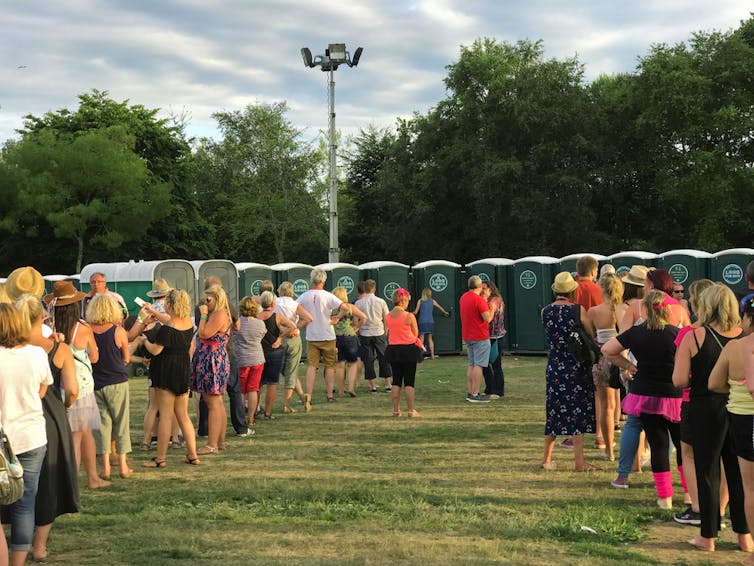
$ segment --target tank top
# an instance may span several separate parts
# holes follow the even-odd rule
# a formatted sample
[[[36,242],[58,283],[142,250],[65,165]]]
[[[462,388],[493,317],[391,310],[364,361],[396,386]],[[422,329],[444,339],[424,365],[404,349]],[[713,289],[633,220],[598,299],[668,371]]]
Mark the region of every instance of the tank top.
[[[62,368],[58,368],[54,363],[54,359],[59,347],[59,343],[55,342],[52,349],[48,354],[48,361],[53,379],[53,383],[51,387],[56,397],[62,400],[61,378],[62,374]]]
[[[433,318],[433,312],[434,308],[433,299],[421,300],[420,309],[418,315],[418,323],[432,323],[434,319]]]
[[[408,313],[404,312],[402,316],[393,318],[390,314],[386,317],[388,334],[388,341],[389,345],[399,345],[414,344],[416,341],[416,336],[413,335],[411,328],[406,322],[406,317]]]
[[[99,390],[106,386],[127,382],[128,376],[126,366],[123,362],[121,350],[115,343],[115,332],[117,327],[113,325],[110,329],[101,333],[94,332],[94,336],[99,352],[99,359],[97,363],[93,364],[94,390]]]
[[[277,348],[272,348],[272,344],[277,340],[280,335],[280,329],[278,328],[275,312],[271,316],[263,321],[267,331],[261,341],[262,347],[265,352],[272,351],[279,349],[282,345]]]
[[[80,323],[77,323],[74,329],[74,333],[69,345],[74,358],[77,380],[79,388],[79,397],[82,398],[94,391],[94,384],[92,372],[92,365],[86,348],[80,349],[75,347],[74,344]]]
[[[708,397],[727,396],[727,394],[716,393],[708,390],[708,382],[710,374],[721,353],[722,349],[729,341],[737,339],[742,335],[731,338],[722,336],[709,326],[704,326],[706,332],[704,340],[700,347],[695,333],[693,337],[698,349],[698,353],[691,358],[690,395],[691,399],[703,397]]]

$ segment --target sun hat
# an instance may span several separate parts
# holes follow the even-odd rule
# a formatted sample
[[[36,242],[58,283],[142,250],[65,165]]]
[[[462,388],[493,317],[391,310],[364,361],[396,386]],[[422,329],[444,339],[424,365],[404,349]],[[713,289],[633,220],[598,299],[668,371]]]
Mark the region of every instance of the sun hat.
[[[578,283],[574,279],[570,272],[564,271],[557,274],[551,287],[554,293],[570,294],[578,287]]]
[[[170,292],[170,288],[166,280],[162,279],[156,279],[153,284],[153,289],[147,292],[146,295],[151,298],[161,298],[166,296]]]
[[[6,281],[5,289],[9,297],[14,301],[24,294],[31,294],[40,298],[44,292],[45,288],[43,276],[35,269],[30,266],[26,266],[15,269],[9,276]]]
[[[53,289],[53,293],[48,294],[43,297],[43,301],[47,304],[53,306],[64,306],[81,301],[86,295],[86,293],[78,291],[70,281],[55,281]]]
[[[646,266],[640,265],[632,265],[628,273],[621,278],[622,282],[642,287],[645,285],[646,276],[649,270]]]

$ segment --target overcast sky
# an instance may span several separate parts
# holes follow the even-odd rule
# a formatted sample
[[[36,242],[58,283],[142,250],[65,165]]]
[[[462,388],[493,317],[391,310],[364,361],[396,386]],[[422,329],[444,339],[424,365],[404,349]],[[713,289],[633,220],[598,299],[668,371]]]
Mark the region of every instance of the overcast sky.
[[[590,80],[604,73],[633,72],[637,61],[655,42],[672,44],[689,39],[693,31],[735,29],[754,9],[751,0],[526,0],[449,0],[316,2],[309,0],[109,0],[0,1],[0,142],[14,136],[24,115],[77,106],[77,95],[95,88],[109,91],[112,98],[189,116],[189,136],[216,136],[213,111],[240,109],[250,103],[287,101],[290,119],[310,140],[327,127],[327,74],[304,67],[299,49],[307,45],[315,55],[323,53],[329,43],[344,42],[352,54],[359,45],[365,50],[357,68],[342,67],[335,73],[337,127],[349,134],[369,125],[392,126],[397,118],[425,112],[444,97],[445,66],[457,60],[460,45],[468,45],[481,36],[500,40],[543,39],[547,57],[565,58],[578,55]]]

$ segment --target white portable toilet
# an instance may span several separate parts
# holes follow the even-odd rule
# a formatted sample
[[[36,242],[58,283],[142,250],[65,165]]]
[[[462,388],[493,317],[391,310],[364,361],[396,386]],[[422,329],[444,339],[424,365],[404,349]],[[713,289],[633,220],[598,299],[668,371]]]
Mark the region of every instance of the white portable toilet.
[[[209,260],[194,260],[190,262],[194,268],[196,280],[196,296],[200,298],[203,294],[205,280],[212,276],[216,276],[222,281],[222,285],[225,292],[230,303],[237,305],[239,300],[238,293],[238,272],[235,264],[229,260],[217,259]]]

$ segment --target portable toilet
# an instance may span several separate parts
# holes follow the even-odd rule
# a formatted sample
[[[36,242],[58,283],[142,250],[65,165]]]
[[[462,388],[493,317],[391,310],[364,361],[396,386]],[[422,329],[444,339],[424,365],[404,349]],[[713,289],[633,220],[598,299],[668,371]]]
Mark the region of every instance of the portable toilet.
[[[597,261],[599,266],[606,262],[608,258],[604,255],[592,253],[575,253],[559,258],[559,271],[567,271],[573,274],[577,272],[576,266],[579,259],[584,256],[587,255],[594,257]]]
[[[712,255],[704,251],[688,249],[681,249],[679,250],[673,250],[660,254],[656,267],[665,269],[669,272],[675,283],[688,285],[692,282],[709,276]]]
[[[484,281],[492,279],[498,288],[502,297],[504,304],[504,320],[507,333],[505,338],[502,344],[507,344],[507,349],[510,349],[510,345],[515,342],[515,325],[510,315],[510,309],[513,299],[512,282],[512,268],[515,261],[504,258],[488,258],[475,261],[466,265],[466,276],[477,275]]]
[[[737,248],[724,250],[713,254],[710,266],[709,278],[717,282],[721,282],[726,284],[735,292],[741,295],[748,293],[748,284],[745,278],[748,264],[754,260],[754,249],[748,248]]]
[[[392,304],[392,294],[396,289],[401,288],[409,289],[409,266],[401,263],[389,261],[374,261],[359,265],[362,280],[371,279],[375,280],[376,284],[376,295],[386,300],[390,307]]]
[[[298,298],[300,295],[309,290],[310,286],[310,277],[313,266],[299,263],[281,263],[270,266],[270,268],[276,276],[275,285],[278,286],[284,281],[291,281],[293,288],[294,298]]]
[[[560,264],[559,259],[549,256],[528,256],[515,261],[513,266],[513,278],[512,282],[513,300],[509,305],[515,329],[515,340],[511,345],[511,349],[515,351],[532,352],[540,352],[547,351],[548,347],[541,320],[541,311],[543,307],[551,303],[553,299],[551,288],[554,277],[558,271]]]
[[[349,302],[352,303],[358,299],[357,284],[360,279],[360,271],[358,266],[347,263],[323,263],[314,267],[327,271],[327,280],[324,288],[330,292],[337,287],[343,287],[347,293]]]
[[[648,267],[655,267],[659,257],[657,254],[643,251],[621,251],[607,257],[606,263],[612,264],[615,268],[618,275],[623,275],[628,272],[633,265],[642,265]]]
[[[196,292],[197,297],[202,296],[206,279],[212,276],[218,277],[221,281],[224,290],[230,303],[237,305],[239,300],[238,291],[238,273],[235,264],[229,260],[219,259],[212,259],[210,260],[193,260],[189,263],[193,266],[195,272]]]
[[[274,274],[270,266],[264,264],[248,262],[243,262],[235,264],[239,280],[239,300],[245,296],[259,296],[261,283],[266,280],[272,281],[275,286]]]
[[[55,282],[60,281],[69,281],[73,284],[76,289],[80,289],[80,279],[78,275],[63,275],[58,274],[54,275],[47,275],[43,276],[45,287],[45,293],[49,294],[53,292]]]
[[[435,323],[433,336],[436,352],[443,353],[460,353],[462,349],[460,318],[457,305],[460,295],[465,291],[465,287],[462,283],[461,265],[453,262],[442,260],[429,260],[417,264],[412,267],[414,277],[415,291],[412,297],[412,309],[420,299],[424,288],[429,288],[432,292],[432,298],[451,314],[448,318],[444,317],[439,312],[435,312]]]
[[[117,281],[117,272],[119,267],[126,262],[112,262],[110,263],[94,263],[85,265],[82,269],[80,275],[80,281],[81,291],[88,293],[91,289],[90,280],[94,273],[102,273],[108,283],[108,290],[116,292],[115,285]]]

